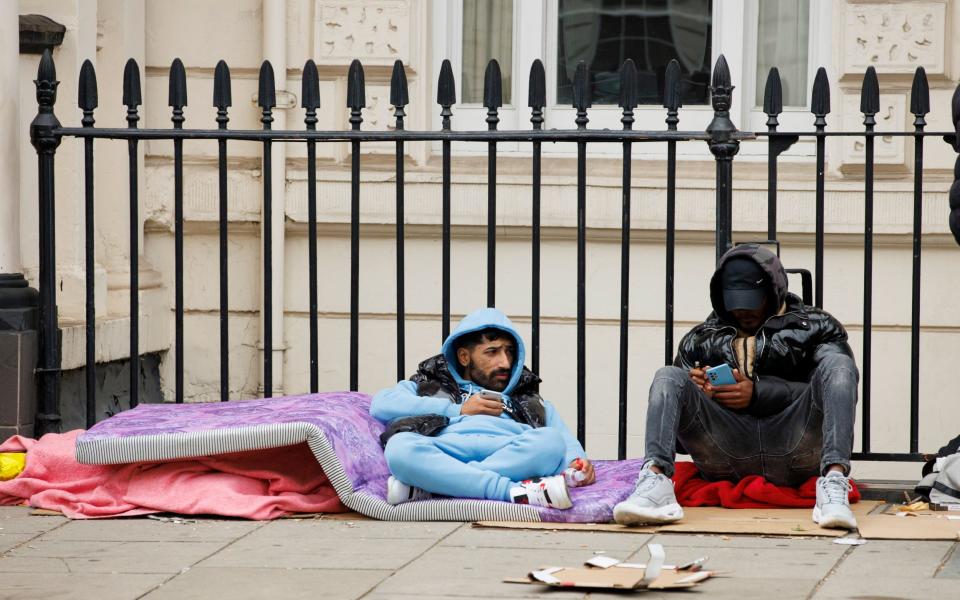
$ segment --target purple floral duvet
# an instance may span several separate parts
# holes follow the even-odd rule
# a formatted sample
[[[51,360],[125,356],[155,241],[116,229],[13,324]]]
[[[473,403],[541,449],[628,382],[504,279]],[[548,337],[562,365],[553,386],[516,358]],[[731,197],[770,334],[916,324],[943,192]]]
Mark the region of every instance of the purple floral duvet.
[[[641,460],[613,461],[596,461],[597,484],[570,490],[574,508],[564,511],[520,505],[497,501],[465,499],[433,499],[392,506],[386,503],[386,481],[389,474],[378,438],[384,427],[368,413],[370,396],[353,392],[333,392],[280,398],[200,404],[145,404],[107,419],[81,435],[77,441],[77,460],[87,464],[115,464],[176,459],[287,446],[307,442],[344,505],[370,517],[386,520],[494,520],[572,522],[608,522],[612,520],[612,507],[631,493]]]

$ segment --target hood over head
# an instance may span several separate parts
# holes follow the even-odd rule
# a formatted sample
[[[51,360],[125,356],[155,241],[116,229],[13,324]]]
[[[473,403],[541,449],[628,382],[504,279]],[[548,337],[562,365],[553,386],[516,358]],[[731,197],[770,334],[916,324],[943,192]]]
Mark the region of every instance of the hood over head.
[[[720,259],[710,282],[710,292],[711,302],[715,312],[722,320],[730,322],[736,322],[725,306],[724,298],[723,271],[726,264],[732,260],[740,260],[745,259],[753,261],[763,273],[766,280],[765,287],[770,301],[768,307],[770,314],[776,313],[786,300],[788,289],[787,275],[778,257],[766,247],[756,244],[743,244],[733,248],[725,253]]]
[[[525,351],[522,339],[507,316],[496,308],[482,308],[472,312],[464,317],[444,342],[441,351],[448,365],[448,369],[459,386],[480,388],[478,384],[465,380],[459,370],[459,362],[457,358],[458,339],[468,334],[490,328],[501,330],[512,336],[515,342],[516,352],[514,363],[511,368],[511,376],[502,393],[507,396],[515,388],[523,370]]]

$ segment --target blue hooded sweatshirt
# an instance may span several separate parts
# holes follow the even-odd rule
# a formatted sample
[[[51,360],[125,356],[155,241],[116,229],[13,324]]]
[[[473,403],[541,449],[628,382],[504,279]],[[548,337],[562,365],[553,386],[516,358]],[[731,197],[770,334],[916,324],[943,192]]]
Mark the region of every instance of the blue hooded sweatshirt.
[[[525,348],[521,337],[505,314],[494,308],[483,308],[472,312],[463,319],[445,341],[441,351],[445,358],[450,373],[459,386],[461,393],[460,403],[454,403],[444,397],[417,396],[417,384],[409,380],[400,381],[396,386],[381,391],[374,396],[370,409],[370,414],[385,424],[400,417],[431,414],[445,415],[451,419],[449,425],[437,435],[442,435],[446,432],[465,434],[487,434],[492,435],[519,434],[532,427],[516,421],[505,411],[498,417],[486,415],[460,415],[462,401],[484,388],[474,382],[464,379],[455,366],[459,364],[456,354],[458,339],[468,334],[490,328],[502,330],[515,339],[516,356],[508,383],[501,393],[506,404],[510,405],[510,394],[520,380],[525,357]],[[585,453],[581,445],[571,433],[552,404],[544,400],[546,422],[544,426],[557,429],[563,436],[566,447],[566,464],[570,464],[575,458],[585,458]]]

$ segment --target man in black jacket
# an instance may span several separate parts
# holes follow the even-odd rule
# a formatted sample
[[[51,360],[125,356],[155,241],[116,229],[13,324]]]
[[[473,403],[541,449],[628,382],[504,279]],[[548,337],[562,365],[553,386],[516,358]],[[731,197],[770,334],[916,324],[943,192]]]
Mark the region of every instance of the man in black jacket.
[[[659,369],[650,388],[646,427],[646,459],[633,494],[615,507],[614,518],[622,524],[678,521],[683,515],[671,482],[677,441],[690,454],[703,477],[709,480],[737,480],[757,473],[776,485],[797,486],[812,476],[819,476],[813,519],[822,526],[852,529],[857,525],[848,503],[850,459],[853,440],[858,374],[844,328],[834,317],[820,309],[804,305],[799,297],[787,292],[787,276],[777,256],[759,245],[741,245],[724,254],[709,284],[713,313],[681,339],[674,365]],[[733,368],[735,385],[711,385],[705,370],[723,363]]]

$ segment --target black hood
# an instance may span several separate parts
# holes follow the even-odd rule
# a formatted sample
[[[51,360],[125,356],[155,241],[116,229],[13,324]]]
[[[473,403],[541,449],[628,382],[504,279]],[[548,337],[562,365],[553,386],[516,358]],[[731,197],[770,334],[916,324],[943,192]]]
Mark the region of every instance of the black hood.
[[[743,244],[733,248],[722,256],[710,281],[710,296],[712,305],[716,314],[720,319],[732,323],[736,322],[724,306],[723,292],[720,274],[725,264],[732,259],[745,258],[752,260],[762,269],[771,285],[768,291],[770,295],[769,309],[771,314],[776,313],[786,300],[788,292],[788,282],[786,273],[778,257],[765,247],[755,244]]]

